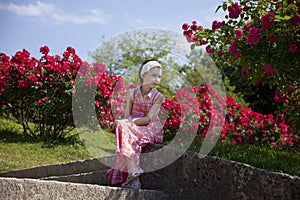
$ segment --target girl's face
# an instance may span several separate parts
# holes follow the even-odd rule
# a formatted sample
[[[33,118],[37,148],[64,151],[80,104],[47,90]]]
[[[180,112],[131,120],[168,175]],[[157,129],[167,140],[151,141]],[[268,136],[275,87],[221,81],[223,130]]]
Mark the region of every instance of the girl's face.
[[[143,74],[142,77],[143,81],[143,85],[147,85],[151,87],[152,88],[156,87],[159,83],[160,84],[162,73],[162,69],[157,67],[153,68],[149,71]]]

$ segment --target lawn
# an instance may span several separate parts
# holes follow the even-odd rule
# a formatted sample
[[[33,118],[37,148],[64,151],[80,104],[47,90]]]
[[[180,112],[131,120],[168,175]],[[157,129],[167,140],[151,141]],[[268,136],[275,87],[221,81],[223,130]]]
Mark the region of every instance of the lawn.
[[[104,134],[87,133],[81,134],[80,139],[78,136],[70,140],[62,142],[41,142],[32,138],[26,137],[22,134],[22,130],[21,126],[7,119],[0,118],[0,172],[36,166],[79,160],[112,154],[114,150],[114,134],[104,131]],[[256,167],[278,172],[288,173],[288,174],[300,176],[300,153],[295,149],[275,149],[267,146],[245,145],[241,145],[231,146],[230,142],[223,142],[219,141],[210,153],[209,155],[216,156],[227,159],[249,164]],[[198,152],[201,143],[197,142],[192,144],[188,150]],[[99,135],[105,136],[101,138]],[[100,143],[96,141],[103,141]],[[90,139],[91,137],[96,139]]]

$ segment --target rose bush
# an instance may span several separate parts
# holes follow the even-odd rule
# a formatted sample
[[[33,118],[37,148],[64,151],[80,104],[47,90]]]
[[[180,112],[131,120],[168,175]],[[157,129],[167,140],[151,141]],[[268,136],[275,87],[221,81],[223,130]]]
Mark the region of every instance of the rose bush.
[[[194,21],[190,24],[186,23],[182,24],[183,32],[188,42],[192,42],[192,47],[206,45],[206,52],[211,55],[217,66],[226,67],[239,66],[242,76],[247,77],[253,85],[263,84],[267,84],[272,88],[277,88],[275,100],[284,103],[284,110],[278,110],[278,113],[283,113],[294,131],[294,133],[299,135],[300,125],[299,117],[300,99],[299,77],[300,71],[300,53],[299,49],[300,43],[300,2],[295,0],[259,0],[254,1],[242,0],[235,2],[229,0],[218,7],[217,12],[221,7],[226,13],[225,19],[222,22],[214,21],[211,28],[205,28]]]
[[[22,125],[25,133],[35,137],[56,139],[64,136],[67,132],[71,130],[73,125],[71,107],[71,95],[73,82],[77,71],[81,64],[81,59],[77,56],[75,50],[69,46],[62,56],[57,55],[53,56],[49,55],[50,49],[46,46],[39,48],[42,55],[40,59],[30,57],[30,53],[26,50],[18,51],[12,58],[2,53],[0,55],[0,100],[1,106],[5,107],[5,110],[11,113]]]
[[[74,124],[72,112],[72,95],[76,93],[75,80],[77,75],[84,78],[86,90],[93,84],[96,88],[96,96],[93,105],[99,120],[100,126],[107,126],[113,119],[110,109],[109,101],[112,97],[112,93],[113,89],[120,78],[115,75],[109,77],[105,69],[105,65],[99,63],[95,63],[91,66],[87,63],[82,61],[76,54],[75,48],[69,47],[67,48],[62,57],[58,55],[53,56],[49,55],[50,49],[46,46],[39,48],[42,55],[40,59],[30,57],[30,53],[25,49],[18,52],[11,58],[3,53],[0,54],[0,97],[1,111],[5,111],[9,113],[14,117],[22,124],[24,133],[37,138],[48,140],[62,139],[74,128]]]
[[[109,76],[106,70],[106,66],[100,63],[89,64],[82,61],[76,54],[74,49],[70,47],[63,53],[63,57],[49,55],[49,48],[45,46],[41,48],[42,55],[41,59],[30,58],[29,52],[25,50],[18,52],[11,58],[2,53],[1,57],[0,84],[1,92],[0,97],[1,107],[10,112],[23,126],[24,132],[33,136],[51,139],[58,139],[64,136],[65,132],[75,127],[72,116],[72,97],[80,88],[74,87],[77,76],[85,78],[79,80],[84,81],[84,90],[96,89],[94,100],[90,104],[96,114],[100,127],[109,129],[111,124],[115,119],[120,118],[124,115],[125,97],[127,90],[138,85],[125,85],[121,76],[113,75]],[[189,92],[183,89],[176,90],[174,98],[166,98],[162,105],[162,113],[164,128],[164,141],[168,142],[177,134],[178,130],[188,133],[200,140],[215,136],[209,134],[209,128],[215,128],[218,120],[224,119],[222,106],[226,105],[227,113],[224,124],[220,130],[221,134],[220,140],[230,140],[233,146],[237,143],[266,144],[276,147],[299,146],[299,139],[295,137],[290,128],[286,123],[283,115],[267,115],[256,112],[247,107],[243,107],[230,97],[226,99],[222,98],[207,83],[200,87],[191,85]],[[276,97],[278,101],[288,101],[288,97],[278,93]],[[178,137],[178,143],[185,142],[185,138]],[[212,104],[212,100],[217,103]]]
[[[208,134],[208,130],[210,126],[214,126],[215,120],[220,120],[223,116],[221,110],[214,109],[216,117],[212,120],[212,113],[213,107],[211,101],[212,97],[220,99],[219,103],[225,103],[227,111],[225,122],[222,127],[220,140],[230,140],[233,146],[237,143],[244,144],[248,144],[269,145],[273,147],[289,147],[293,146],[300,147],[300,141],[292,132],[291,128],[286,123],[283,115],[262,114],[254,111],[247,107],[243,107],[230,96],[223,100],[218,94],[209,88],[209,84],[206,84],[200,87],[194,86],[190,86],[190,91],[195,93],[197,96],[188,95],[188,92],[183,90],[178,90],[177,95],[184,99],[179,102],[177,98],[167,99],[162,105],[164,109],[168,111],[168,118],[164,121],[165,139],[166,142],[174,137],[180,126],[181,127],[192,134],[197,134],[197,139],[202,140],[206,137],[210,137]],[[182,120],[187,114],[187,112],[194,112],[193,117],[186,121]]]

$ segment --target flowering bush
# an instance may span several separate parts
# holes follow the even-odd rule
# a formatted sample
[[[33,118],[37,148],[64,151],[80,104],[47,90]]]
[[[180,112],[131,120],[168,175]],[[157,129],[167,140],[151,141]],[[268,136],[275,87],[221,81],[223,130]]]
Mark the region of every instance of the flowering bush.
[[[281,147],[296,146],[300,147],[299,139],[295,137],[290,128],[286,123],[283,116],[279,114],[275,116],[271,114],[262,114],[254,111],[247,107],[243,107],[239,104],[229,95],[226,100],[218,96],[218,94],[209,88],[209,84],[206,84],[200,87],[193,86],[189,89],[196,94],[196,98],[188,94],[187,91],[181,90],[176,91],[177,95],[184,99],[179,103],[178,99],[174,98],[171,100],[167,98],[165,102],[162,103],[163,108],[169,112],[168,117],[164,122],[165,135],[164,136],[165,141],[172,139],[178,130],[180,125],[181,126],[192,134],[197,134],[197,139],[201,140],[209,136],[208,133],[209,126],[214,126],[215,120],[219,120],[223,117],[222,110],[213,109],[211,101],[212,97],[220,99],[219,103],[225,103],[227,111],[225,123],[222,128],[220,140],[230,140],[233,146],[237,143],[260,144],[269,145],[273,147]],[[187,122],[182,120],[187,114],[187,110],[192,111],[194,116]],[[214,110],[216,116],[212,121],[212,111]],[[190,102],[197,102],[196,104]]]
[[[192,47],[206,45],[206,50],[212,57],[218,66],[225,66],[230,67],[239,65],[242,76],[247,76],[253,85],[262,84],[269,84],[270,87],[277,87],[277,95],[274,100],[281,102],[285,105],[285,109],[281,112],[285,114],[289,123],[295,132],[300,130],[299,114],[300,100],[299,76],[300,72],[300,50],[299,52],[300,40],[299,34],[300,28],[300,2],[293,0],[267,0],[255,1],[241,0],[234,2],[230,1],[224,2],[217,10],[221,8],[227,13],[223,22],[218,22],[216,19],[212,24],[212,28],[205,28],[193,21],[192,24],[184,23],[182,26],[184,34],[188,41],[192,43]],[[284,96],[285,101],[282,101],[280,96]]]
[[[30,58],[29,52],[25,50],[18,52],[11,58],[1,53],[0,86],[1,90],[0,99],[1,105],[22,123],[25,133],[38,137],[43,137],[49,139],[57,139],[63,137],[66,132],[74,127],[72,115],[72,96],[81,89],[75,87],[75,77],[83,77],[83,85],[85,90],[96,89],[95,97],[91,102],[87,102],[96,113],[99,124],[102,128],[110,128],[110,123],[124,115],[126,89],[135,87],[138,85],[125,85],[121,76],[108,76],[105,65],[98,63],[89,64],[82,61],[76,54],[74,49],[69,46],[62,56],[49,56],[49,48],[45,46],[40,49],[42,53],[41,59]],[[164,141],[168,142],[175,136],[178,130],[190,134],[192,138],[196,135],[199,140],[214,136],[209,133],[210,128],[215,128],[219,120],[224,119],[222,106],[226,105],[227,111],[225,123],[221,130],[221,140],[230,139],[233,146],[237,143],[251,143],[268,144],[275,147],[283,147],[295,145],[300,145],[299,139],[293,135],[291,129],[285,122],[284,116],[280,115],[275,116],[258,113],[240,105],[230,97],[226,99],[220,97],[207,83],[200,87],[191,86],[189,92],[183,89],[177,90],[173,99],[166,98],[162,105],[164,130]],[[277,101],[288,101],[287,97],[280,93],[276,94]],[[178,137],[178,142],[185,142],[186,138]],[[212,101],[217,102],[213,106]]]
[[[53,56],[49,55],[50,49],[46,46],[39,48],[42,55],[39,60],[33,57],[30,57],[30,53],[25,49],[16,53],[12,58],[2,53],[0,55],[0,103],[2,107],[14,117],[22,124],[24,133],[36,137],[44,139],[59,139],[65,137],[66,134],[74,128],[72,112],[72,96],[77,92],[74,87],[76,75],[84,78],[86,90],[93,84],[96,88],[96,95],[95,100],[92,104],[96,110],[100,125],[106,127],[114,120],[111,113],[109,101],[112,97],[112,92],[120,78],[115,75],[108,77],[108,73],[105,70],[105,65],[99,63],[95,63],[91,66],[87,63],[82,61],[76,54],[75,49],[69,46],[62,56],[57,55]]]
[[[54,139],[58,138],[64,135],[73,123],[71,109],[71,94],[74,78],[79,67],[82,61],[76,54],[74,49],[70,47],[64,52],[62,57],[57,55],[53,56],[49,55],[49,48],[46,46],[39,48],[42,55],[40,59],[30,57],[30,53],[24,49],[18,52],[11,58],[1,52],[0,57],[0,104],[17,119],[23,126],[24,132],[36,137],[50,137]]]

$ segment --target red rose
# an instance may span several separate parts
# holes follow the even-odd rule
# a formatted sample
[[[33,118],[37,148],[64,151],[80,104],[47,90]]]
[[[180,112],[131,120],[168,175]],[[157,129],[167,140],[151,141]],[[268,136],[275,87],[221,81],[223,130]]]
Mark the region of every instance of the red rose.
[[[294,44],[290,44],[289,46],[289,50],[288,48],[289,52],[294,53],[296,53],[298,50],[298,46],[297,45],[293,43]]]

